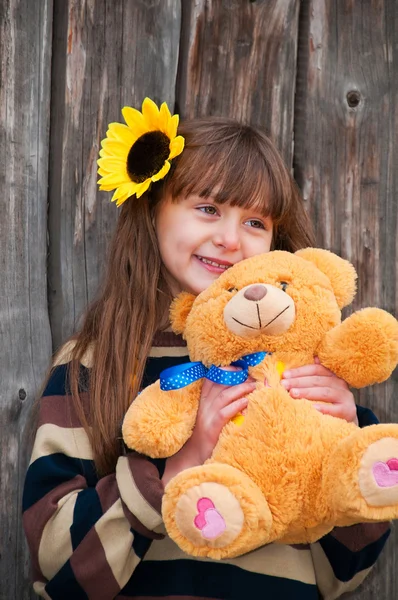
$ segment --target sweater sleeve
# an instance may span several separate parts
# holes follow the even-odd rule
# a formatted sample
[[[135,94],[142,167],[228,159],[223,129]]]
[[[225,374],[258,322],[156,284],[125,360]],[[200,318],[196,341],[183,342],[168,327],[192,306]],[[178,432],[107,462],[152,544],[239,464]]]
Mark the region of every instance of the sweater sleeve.
[[[40,403],[39,421],[31,459],[25,482],[23,501],[23,522],[31,554],[34,577],[34,591],[45,598],[58,599],[65,598],[107,600],[114,598],[129,580],[134,570],[149,547],[152,539],[162,538],[163,525],[160,512],[163,487],[157,466],[149,460],[134,453],[119,457],[114,473],[98,479],[88,438],[74,411],[70,394],[66,394],[67,365],[61,365],[54,369]]]
[[[346,527],[337,527],[317,542],[310,545],[316,576],[318,588],[324,600],[334,600],[346,592],[356,589],[364,580],[379,556],[390,534],[390,522],[364,523]],[[372,411],[366,408],[357,406],[357,414],[360,427],[377,424],[378,420]]]

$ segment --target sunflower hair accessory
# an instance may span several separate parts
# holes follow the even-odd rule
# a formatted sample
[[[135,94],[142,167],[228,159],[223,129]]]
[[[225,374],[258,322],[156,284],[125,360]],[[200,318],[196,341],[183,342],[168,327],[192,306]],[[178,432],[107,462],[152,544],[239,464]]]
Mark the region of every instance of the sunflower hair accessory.
[[[100,157],[97,162],[99,167],[98,173],[101,177],[98,181],[101,190],[109,191],[115,190],[112,199],[118,206],[131,196],[136,195],[138,199],[150,187],[151,183],[158,181],[165,177],[169,170],[171,165],[170,161],[181,153],[184,147],[184,138],[176,135],[179,119],[177,114],[172,116],[165,101],[159,108],[151,99],[145,98],[142,105],[142,112],[130,107],[123,107],[122,112],[126,124],[114,122],[109,124],[106,137],[101,143]]]

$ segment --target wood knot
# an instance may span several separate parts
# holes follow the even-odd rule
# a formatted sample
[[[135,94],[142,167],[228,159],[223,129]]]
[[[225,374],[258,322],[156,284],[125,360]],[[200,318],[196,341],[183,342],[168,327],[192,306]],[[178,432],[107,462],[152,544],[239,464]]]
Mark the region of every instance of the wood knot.
[[[346,97],[348,106],[351,108],[357,108],[360,103],[361,98],[360,93],[356,90],[352,90],[347,93]]]

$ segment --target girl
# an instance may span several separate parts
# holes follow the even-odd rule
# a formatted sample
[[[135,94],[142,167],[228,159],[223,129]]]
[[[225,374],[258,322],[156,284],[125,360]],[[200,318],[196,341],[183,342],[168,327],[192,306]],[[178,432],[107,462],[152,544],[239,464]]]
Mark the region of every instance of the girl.
[[[87,312],[81,330],[58,352],[41,400],[38,428],[24,493],[24,525],[32,556],[36,592],[44,598],[104,599],[119,598],[319,598],[332,599],[357,586],[375,561],[388,535],[388,526],[368,524],[336,529],[317,543],[300,547],[271,544],[244,556],[224,561],[198,560],[183,554],[163,532],[160,511],[164,486],[178,471],[202,463],[210,456],[224,424],[247,406],[246,396],[254,389],[251,381],[229,388],[205,381],[196,423],[190,441],[174,456],[166,460],[150,460],[134,453],[127,454],[129,470],[122,469],[120,459],[125,452],[120,437],[120,426],[128,406],[140,389],[156,380],[163,369],[188,360],[183,340],[166,328],[170,299],[183,289],[198,294],[231,265],[250,256],[274,249],[294,250],[314,244],[311,228],[296,187],[273,144],[262,132],[230,120],[214,118],[183,123],[177,136],[177,117],[146,99],[141,113],[129,108],[123,110],[127,125],[111,124],[99,161],[102,188],[115,190],[114,199],[123,204],[109,256],[109,263],[103,290]],[[355,403],[346,383],[317,363],[284,373],[284,384],[292,396],[327,401],[329,414],[356,422]],[[374,421],[374,416],[363,408],[359,413],[361,427]]]

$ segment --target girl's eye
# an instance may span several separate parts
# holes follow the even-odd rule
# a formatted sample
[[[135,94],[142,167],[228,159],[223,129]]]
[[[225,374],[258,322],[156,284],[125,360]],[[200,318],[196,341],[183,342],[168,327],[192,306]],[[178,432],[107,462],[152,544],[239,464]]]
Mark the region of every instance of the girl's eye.
[[[265,226],[263,222],[257,219],[251,219],[245,222],[248,224],[249,224],[249,226],[254,228],[257,229],[265,229]]]
[[[281,289],[285,292],[288,286],[288,283],[286,282],[280,282]]]
[[[232,287],[227,290],[227,291],[231,293],[239,291],[238,290],[238,288],[234,287]]]
[[[217,214],[217,210],[215,206],[211,205],[207,205],[205,206],[199,207],[199,210],[205,213],[206,214],[212,215],[216,215]]]

